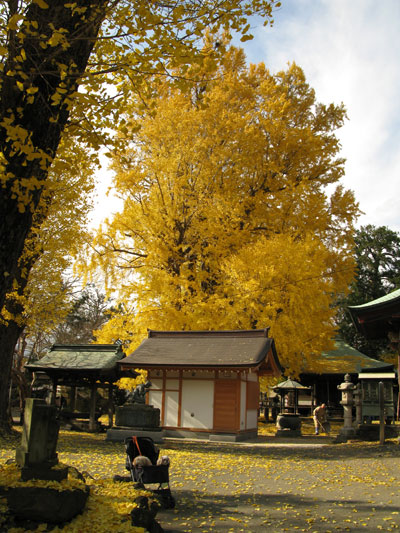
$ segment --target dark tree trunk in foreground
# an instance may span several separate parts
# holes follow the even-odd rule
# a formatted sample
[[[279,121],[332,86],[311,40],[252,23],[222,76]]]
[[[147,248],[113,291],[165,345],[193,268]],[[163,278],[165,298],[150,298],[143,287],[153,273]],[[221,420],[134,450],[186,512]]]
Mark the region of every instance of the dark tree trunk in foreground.
[[[11,379],[11,371],[13,362],[14,350],[19,337],[23,330],[19,325],[12,321],[6,326],[0,324],[0,355],[2,363],[2,370],[0,373],[0,434],[3,432],[9,432],[11,429],[11,420],[9,414],[9,390]]]
[[[0,309],[4,308],[6,297],[20,273],[19,261],[23,253],[25,241],[31,229],[35,211],[38,207],[51,164],[57,151],[61,136],[69,117],[68,98],[72,97],[85,70],[108,5],[109,0],[77,0],[73,5],[86,10],[83,18],[79,13],[79,9],[72,10],[64,0],[50,0],[45,10],[35,3],[30,3],[24,14],[24,19],[17,29],[9,31],[8,54],[4,70],[13,74],[3,76],[0,92],[0,151],[3,155],[1,174],[7,178],[0,188]],[[0,424],[7,428],[8,390],[14,348],[19,335],[17,323],[0,324]],[[54,28],[62,28],[69,46],[42,46],[52,38]],[[29,142],[21,142],[19,132],[27,132]],[[9,2],[10,18],[15,14],[11,10],[19,4]],[[27,89],[34,88],[30,93]]]

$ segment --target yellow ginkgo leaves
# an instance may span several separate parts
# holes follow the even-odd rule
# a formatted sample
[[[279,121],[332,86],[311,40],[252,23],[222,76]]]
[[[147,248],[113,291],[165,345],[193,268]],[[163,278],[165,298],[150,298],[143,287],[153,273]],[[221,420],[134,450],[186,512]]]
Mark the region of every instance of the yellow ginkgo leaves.
[[[203,72],[203,82],[195,85],[189,95],[172,84],[162,85],[147,112],[136,115],[136,99],[127,109],[120,135],[123,146],[114,156],[115,190],[124,201],[123,209],[99,231],[94,243],[92,269],[102,268],[110,289],[116,289],[124,313],[116,315],[99,336],[104,343],[118,337],[140,343],[148,329],[246,329],[270,326],[280,359],[287,372],[296,375],[323,350],[328,348],[333,333],[334,295],[347,289],[354,267],[351,251],[353,226],[358,210],[352,194],[339,186],[344,164],[338,155],[339,146],[335,133],[346,117],[343,106],[319,104],[300,67],[293,65],[273,76],[263,64],[247,67],[243,50],[232,48],[226,51],[221,65],[211,77]],[[329,184],[339,185],[330,200],[324,188]]]

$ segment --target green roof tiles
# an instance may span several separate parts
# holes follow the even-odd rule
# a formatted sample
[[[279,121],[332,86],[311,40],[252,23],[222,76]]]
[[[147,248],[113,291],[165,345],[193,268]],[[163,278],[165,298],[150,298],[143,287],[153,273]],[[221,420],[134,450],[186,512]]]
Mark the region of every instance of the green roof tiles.
[[[92,345],[54,345],[48,353],[48,354],[36,362],[26,365],[30,370],[37,371],[44,371],[52,369],[66,370],[99,371],[110,370],[115,368],[117,362],[125,356],[119,345]]]
[[[362,369],[375,368],[380,369],[393,367],[393,365],[371,358],[352,347],[340,339],[335,339],[335,349],[321,353],[321,365],[323,369],[323,373],[337,374],[352,373],[358,373]]]
[[[363,304],[358,305],[354,306],[349,306],[349,309],[364,309],[378,305],[392,302],[399,298],[400,300],[400,289],[398,289],[388,294],[376,299]]]

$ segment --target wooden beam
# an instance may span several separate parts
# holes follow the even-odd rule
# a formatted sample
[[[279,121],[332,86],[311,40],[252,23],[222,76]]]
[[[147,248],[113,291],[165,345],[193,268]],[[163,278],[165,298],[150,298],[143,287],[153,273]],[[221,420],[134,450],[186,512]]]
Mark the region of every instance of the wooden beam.
[[[91,386],[90,407],[89,427],[89,431],[95,431],[96,429],[96,419],[95,415],[96,411],[96,398],[97,386],[96,382],[93,382]]]
[[[108,424],[109,428],[112,428],[113,426],[114,404],[113,397],[113,383],[111,382],[107,385],[109,385],[108,390]]]

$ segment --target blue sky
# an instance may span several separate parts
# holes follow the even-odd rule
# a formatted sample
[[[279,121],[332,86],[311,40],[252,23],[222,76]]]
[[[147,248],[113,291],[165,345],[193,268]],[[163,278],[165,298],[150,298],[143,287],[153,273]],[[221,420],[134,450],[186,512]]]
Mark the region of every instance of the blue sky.
[[[349,120],[337,134],[342,144],[341,156],[346,158],[346,174],[341,183],[348,189],[353,190],[363,212],[358,225],[372,224],[378,226],[385,225],[396,231],[400,231],[400,45],[400,0],[282,0],[282,7],[274,12],[275,23],[273,27],[264,27],[255,20],[253,30],[254,40],[243,44],[249,62],[257,63],[263,61],[272,73],[286,68],[287,64],[294,61],[304,70],[308,82],[316,91],[317,99],[324,103],[345,103]],[[99,196],[102,197],[110,182],[107,178],[99,189]],[[102,215],[105,203],[100,201]]]
[[[349,119],[338,133],[342,146],[341,155],[346,158],[346,174],[342,182],[346,188],[353,190],[364,214],[359,220],[359,225],[372,224],[377,226],[385,225],[394,230],[400,231],[400,39],[400,0],[282,0],[282,7],[274,13],[275,25],[271,28],[260,25],[253,28],[254,40],[244,45],[249,62],[264,62],[271,72],[282,70],[293,60],[303,68],[308,82],[316,91],[317,99],[324,103],[344,103]]]

